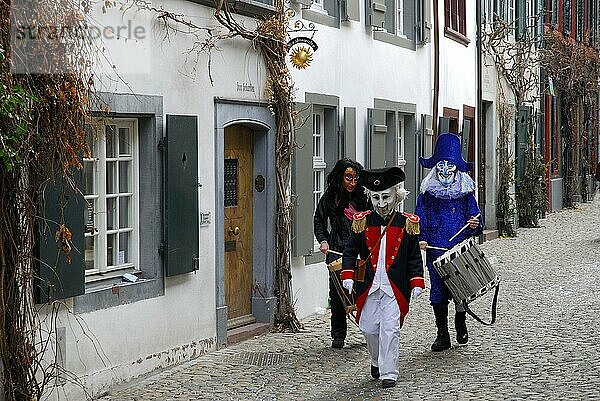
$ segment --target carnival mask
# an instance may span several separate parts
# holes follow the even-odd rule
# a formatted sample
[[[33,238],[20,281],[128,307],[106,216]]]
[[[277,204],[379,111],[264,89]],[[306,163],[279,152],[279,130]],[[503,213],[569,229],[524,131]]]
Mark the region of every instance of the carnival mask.
[[[387,218],[406,197],[409,192],[398,184],[382,191],[367,191],[373,205],[375,211],[383,218]]]
[[[453,162],[446,160],[440,160],[436,165],[436,169],[438,181],[440,182],[442,186],[447,187],[451,185],[455,180],[457,170],[457,166]]]

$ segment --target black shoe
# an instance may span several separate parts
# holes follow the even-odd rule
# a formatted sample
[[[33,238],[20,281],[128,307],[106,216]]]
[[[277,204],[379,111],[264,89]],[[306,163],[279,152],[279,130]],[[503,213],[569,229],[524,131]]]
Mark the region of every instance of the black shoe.
[[[389,379],[386,379],[382,380],[382,385],[381,383],[382,388],[388,388],[396,386],[396,381],[394,380]]]
[[[374,379],[378,379],[380,376],[380,372],[378,367],[371,365],[371,375]]]
[[[332,348],[339,349],[343,348],[344,344],[344,339],[333,339],[332,344]]]
[[[438,334],[436,339],[432,345],[431,346],[431,350],[434,352],[440,352],[449,349],[451,346],[450,337],[448,331],[442,332],[438,331]]]
[[[457,312],[455,316],[456,339],[459,344],[466,344],[468,341],[468,332],[466,324],[466,312]]]

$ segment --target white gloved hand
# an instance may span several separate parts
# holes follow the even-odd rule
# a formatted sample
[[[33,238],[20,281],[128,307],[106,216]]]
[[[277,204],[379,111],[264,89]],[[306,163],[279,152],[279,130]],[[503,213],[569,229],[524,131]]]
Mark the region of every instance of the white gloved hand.
[[[423,291],[423,289],[419,287],[415,287],[412,289],[411,296],[411,301],[415,301],[421,294]]]
[[[352,293],[353,286],[354,280],[352,279],[344,279],[342,282],[342,286],[350,293]]]

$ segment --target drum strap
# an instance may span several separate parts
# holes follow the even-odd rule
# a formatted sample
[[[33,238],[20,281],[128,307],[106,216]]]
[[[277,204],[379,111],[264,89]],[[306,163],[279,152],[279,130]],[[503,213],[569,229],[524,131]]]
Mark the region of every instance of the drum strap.
[[[462,302],[462,305],[468,314],[479,322],[487,326],[490,326],[495,323],[496,318],[497,304],[497,300],[499,289],[499,282],[496,286],[491,307],[491,320],[489,323],[484,321],[475,314],[469,307],[467,302],[465,301]]]

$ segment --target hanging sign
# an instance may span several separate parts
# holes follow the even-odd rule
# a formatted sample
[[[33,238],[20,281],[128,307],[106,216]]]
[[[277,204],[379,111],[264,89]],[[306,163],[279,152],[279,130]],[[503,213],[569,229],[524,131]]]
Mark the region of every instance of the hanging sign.
[[[312,61],[314,52],[319,48],[316,43],[313,39],[306,37],[294,37],[288,41],[287,46],[288,51],[290,54],[290,60],[293,66],[299,69],[304,69],[308,67]]]
[[[551,96],[555,96],[555,90],[553,81],[552,77],[548,76],[549,88],[549,89]]]

